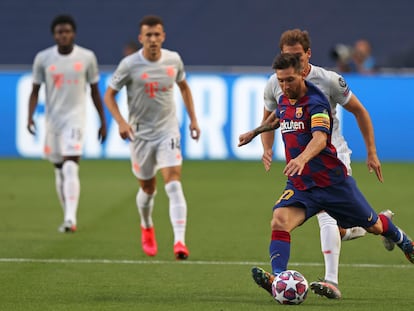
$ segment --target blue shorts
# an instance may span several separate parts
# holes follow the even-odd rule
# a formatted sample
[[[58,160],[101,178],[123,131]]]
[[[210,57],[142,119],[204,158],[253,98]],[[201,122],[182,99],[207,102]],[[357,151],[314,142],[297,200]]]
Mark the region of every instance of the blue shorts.
[[[370,227],[376,223],[378,219],[377,215],[358,188],[354,179],[349,175],[344,182],[324,188],[315,187],[304,191],[298,190],[288,181],[284,192],[273,208],[274,209],[291,206],[305,208],[305,221],[319,212],[319,211],[324,210],[331,216],[336,219],[338,224],[344,228],[348,228],[358,226],[365,228]]]

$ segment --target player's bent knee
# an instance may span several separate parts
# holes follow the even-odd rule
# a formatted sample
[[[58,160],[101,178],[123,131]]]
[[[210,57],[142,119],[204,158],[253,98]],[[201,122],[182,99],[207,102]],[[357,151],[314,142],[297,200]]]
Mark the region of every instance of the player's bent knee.
[[[289,217],[289,215],[285,215],[284,213],[274,213],[271,222],[271,229],[274,230],[285,231],[289,232],[296,228],[300,223],[297,218],[293,217]]]
[[[288,223],[273,219],[272,218],[271,225],[271,229],[272,231],[276,230],[281,231],[285,231],[290,232],[291,230],[289,228]]]
[[[156,181],[155,177],[148,180],[139,180],[140,187],[146,194],[151,195],[156,191]]]

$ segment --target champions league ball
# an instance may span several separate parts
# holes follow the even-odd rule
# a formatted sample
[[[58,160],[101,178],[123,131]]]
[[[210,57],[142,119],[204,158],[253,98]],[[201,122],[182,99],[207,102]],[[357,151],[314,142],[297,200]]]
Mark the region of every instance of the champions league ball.
[[[286,304],[295,305],[300,304],[306,299],[308,291],[308,282],[302,274],[297,271],[293,270],[287,270],[280,273],[274,280],[272,284],[272,295],[277,302],[281,304]]]

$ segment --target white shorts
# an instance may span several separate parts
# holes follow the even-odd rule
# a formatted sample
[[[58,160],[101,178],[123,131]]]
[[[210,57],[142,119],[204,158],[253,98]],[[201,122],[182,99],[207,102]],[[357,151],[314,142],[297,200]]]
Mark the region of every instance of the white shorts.
[[[139,179],[144,180],[148,180],[154,177],[158,169],[167,167],[180,166],[182,165],[182,157],[180,145],[180,134],[175,134],[177,135],[166,136],[153,141],[149,141],[136,138],[130,143],[131,161],[133,174]]]
[[[62,163],[65,156],[81,156],[83,149],[83,128],[79,126],[69,126],[64,128],[59,132],[53,132],[47,131],[45,141],[44,152],[45,156],[50,162],[55,163]]]

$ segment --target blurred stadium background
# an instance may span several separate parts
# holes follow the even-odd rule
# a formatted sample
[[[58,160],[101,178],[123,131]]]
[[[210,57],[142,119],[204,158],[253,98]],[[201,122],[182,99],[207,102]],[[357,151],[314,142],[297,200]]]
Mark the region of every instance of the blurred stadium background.
[[[50,23],[55,14],[70,13],[76,18],[78,26],[77,43],[94,50],[98,58],[102,75],[100,88],[103,93],[111,73],[121,58],[124,45],[137,37],[139,19],[146,14],[156,14],[163,17],[167,34],[166,47],[180,52],[187,67],[188,79],[193,90],[197,111],[204,131],[200,143],[196,145],[187,139],[185,113],[179,104],[178,115],[182,126],[184,157],[191,159],[258,159],[261,153],[259,142],[239,151],[235,146],[239,133],[256,125],[261,118],[263,85],[271,72],[270,65],[278,49],[278,38],[285,29],[298,28],[309,30],[312,40],[312,62],[325,67],[335,68],[332,52],[338,43],[352,45],[357,39],[364,38],[371,42],[374,56],[380,69],[378,74],[367,76],[345,75],[354,92],[369,109],[375,126],[379,155],[383,161],[414,161],[414,146],[405,142],[405,134],[414,132],[413,122],[404,118],[398,119],[387,117],[399,106],[404,115],[411,116],[414,112],[412,98],[407,94],[414,82],[414,41],[409,34],[414,24],[411,13],[414,9],[414,2],[409,0],[381,1],[372,0],[360,1],[299,0],[294,2],[267,0],[248,1],[244,0],[209,1],[191,0],[116,1],[78,0],[69,1],[39,0],[1,0],[0,5],[0,34],[4,43],[0,54],[1,114],[0,130],[3,140],[0,149],[0,157],[25,157],[36,158],[41,156],[43,108],[41,99],[37,116],[40,136],[36,138],[30,137],[25,128],[27,104],[31,82],[30,76],[31,64],[37,51],[54,44],[50,31]],[[110,138],[103,147],[95,141],[95,121],[91,115],[88,132],[90,136],[85,158],[126,158],[128,150],[117,136],[117,127],[110,122]],[[343,113],[343,130],[353,151],[353,160],[365,160],[365,151],[362,139],[352,115]],[[278,153],[275,157],[282,159],[284,154]],[[125,100],[121,99],[124,109]]]
[[[408,33],[414,27],[411,13],[414,9],[414,3],[409,0],[387,1],[383,0],[347,1],[313,0],[282,1],[266,0],[212,0],[208,1],[198,0],[120,0],[116,1],[82,0],[63,1],[47,0],[1,0],[0,5],[0,33],[4,43],[0,59],[0,64],[30,64],[36,51],[44,48],[53,42],[48,28],[54,15],[65,12],[73,14],[78,24],[78,43],[95,50],[101,65],[112,65],[117,63],[122,55],[122,47],[127,41],[136,38],[139,19],[145,14],[157,14],[163,17],[166,25],[167,37],[166,46],[180,51],[186,64],[193,66],[269,66],[278,48],[278,38],[284,30],[297,27],[310,31],[313,43],[313,61],[323,66],[333,66],[334,62],[329,57],[330,50],[338,43],[351,44],[357,39],[366,38],[372,43],[377,61],[384,67],[401,67],[414,65],[414,55],[410,51],[414,49],[414,41]],[[402,58],[406,54],[410,56],[410,60]]]

